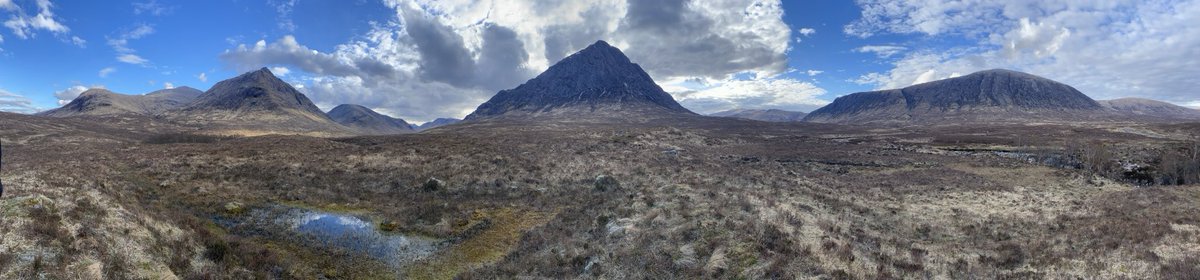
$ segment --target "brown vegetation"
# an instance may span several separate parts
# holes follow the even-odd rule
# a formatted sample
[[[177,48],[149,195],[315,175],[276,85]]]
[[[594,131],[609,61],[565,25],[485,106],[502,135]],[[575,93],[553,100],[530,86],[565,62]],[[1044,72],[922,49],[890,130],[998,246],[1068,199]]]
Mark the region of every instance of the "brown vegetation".
[[[1073,278],[1106,279],[1196,277],[1200,242],[1200,191],[1194,183],[1195,145],[1187,138],[1149,138],[1098,127],[1071,126],[886,128],[767,123],[733,120],[676,121],[637,125],[473,123],[410,135],[328,139],[296,136],[210,138],[167,131],[133,137],[101,129],[81,130],[66,124],[48,133],[36,120],[19,124],[3,120],[5,195],[0,201],[0,278],[87,278],[94,274],[116,279],[173,277],[195,279],[416,277],[482,279],[528,277],[563,278],[809,278]],[[246,214],[226,209],[232,202],[248,209],[283,204],[362,215],[394,232],[448,239],[447,248],[409,268],[398,269],[352,252],[331,251],[267,237],[236,234],[219,225],[220,218]],[[1137,163],[1178,173],[1153,171],[1185,185],[1142,188],[1126,182],[1125,163]],[[1179,135],[1169,128],[1146,126],[1165,135]]]

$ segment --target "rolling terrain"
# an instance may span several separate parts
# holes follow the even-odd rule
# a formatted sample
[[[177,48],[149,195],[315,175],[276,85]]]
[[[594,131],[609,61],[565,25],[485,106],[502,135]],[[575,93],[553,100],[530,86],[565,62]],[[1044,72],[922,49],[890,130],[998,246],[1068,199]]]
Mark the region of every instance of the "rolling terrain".
[[[791,122],[802,121],[807,114],[802,112],[797,112],[774,109],[738,109],[736,110],[731,110],[710,114],[710,116],[739,118],[764,121],[775,122]]]
[[[526,84],[502,91],[461,122],[409,134],[410,124],[355,105],[342,105],[327,114],[264,68],[221,82],[192,101],[159,117],[127,111],[66,118],[0,113],[0,141],[4,144],[0,217],[0,279],[910,279],[1192,279],[1200,276],[1200,128],[1200,123],[1127,118],[1124,112],[1160,112],[1161,106],[1145,102],[1097,102],[1062,84],[1002,69],[896,90],[847,95],[806,117],[810,122],[771,122],[697,115],[682,107],[618,50],[602,41],[566,58]],[[79,104],[103,104],[82,96]]]

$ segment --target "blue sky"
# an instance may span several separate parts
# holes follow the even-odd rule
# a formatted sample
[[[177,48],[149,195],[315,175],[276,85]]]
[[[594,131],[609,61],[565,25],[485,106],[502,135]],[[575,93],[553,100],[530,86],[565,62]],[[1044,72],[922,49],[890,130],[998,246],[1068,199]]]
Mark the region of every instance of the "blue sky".
[[[298,0],[128,1],[0,0],[0,110],[29,113],[56,107],[89,87],[102,87],[125,94],[140,94],[172,86],[187,86],[205,90],[218,81],[258,67],[269,67],[325,109],[344,103],[359,104],[419,123],[439,117],[462,117],[499,90],[514,87],[567,54],[602,39],[622,48],[685,106],[702,113],[739,108],[776,108],[809,111],[847,93],[904,86],[992,68],[1011,68],[1069,83],[1094,98],[1141,97],[1199,106],[1200,66],[1194,58],[1200,55],[1200,1],[986,1],[886,1],[656,0],[552,1]]]

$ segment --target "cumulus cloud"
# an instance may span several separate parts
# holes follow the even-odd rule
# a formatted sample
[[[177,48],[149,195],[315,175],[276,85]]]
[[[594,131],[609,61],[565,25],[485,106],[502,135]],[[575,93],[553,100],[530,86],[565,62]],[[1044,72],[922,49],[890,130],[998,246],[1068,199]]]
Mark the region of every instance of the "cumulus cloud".
[[[283,67],[279,66],[281,67],[272,67],[271,66],[270,71],[277,76],[285,76],[292,72],[287,67]]]
[[[38,108],[33,106],[31,100],[21,95],[16,94],[0,88],[0,111],[30,114],[40,111]],[[4,7],[1,4],[0,7]]]
[[[881,58],[886,58],[898,54],[907,50],[907,48],[902,46],[888,45],[867,45],[854,49],[853,51],[861,53],[873,53]]]
[[[673,92],[672,95],[683,105],[699,113],[705,114],[734,109],[782,109],[808,112],[830,103],[818,97],[825,94],[825,90],[813,84],[790,79],[772,78],[754,80],[727,80],[714,84],[702,89]]]
[[[117,71],[117,69],[113,67],[107,67],[102,69],[98,71],[98,76],[102,78],[107,77],[108,75]]]
[[[845,27],[846,34],[867,37],[879,34],[908,34],[965,40],[972,43],[946,47],[940,46],[915,50],[894,61],[892,70],[864,75],[857,80],[884,88],[908,85],[925,77],[936,79],[992,68],[1006,68],[1033,73],[1069,84],[1094,98],[1145,97],[1183,104],[1196,100],[1194,89],[1200,88],[1200,79],[1195,79],[1200,67],[1191,57],[1200,57],[1200,18],[1200,0],[1171,1],[1162,0],[1146,1],[1123,0],[1081,2],[1060,0],[1036,1],[935,0],[885,1],[865,0],[857,2],[864,8],[862,18]]]
[[[36,35],[36,30],[45,30],[59,35],[68,33],[70,29],[56,18],[52,10],[54,4],[48,0],[36,0],[37,9],[37,13],[31,16],[26,13],[21,7],[10,1],[1,5],[0,6],[13,13],[8,20],[4,22],[4,26],[8,28],[18,37],[24,39],[30,38]]]
[[[207,82],[207,77],[206,73],[202,72],[197,75],[196,78],[202,82]]]
[[[295,37],[287,36],[272,42],[260,41],[251,45],[241,44],[222,53],[219,58],[230,68],[244,71],[266,66],[287,66],[306,93],[321,106],[334,106],[341,103],[356,103],[418,122],[441,117],[462,117],[499,90],[515,87],[564,57],[598,40],[605,40],[618,47],[660,82],[700,78],[719,81],[728,79],[737,73],[752,73],[758,77],[772,77],[786,70],[786,53],[792,30],[782,21],[782,8],[777,0],[719,0],[673,1],[629,0],[570,1],[475,1],[389,0],[384,3],[395,11],[396,18],[376,25],[370,31],[329,51],[317,51],[302,45]]]
[[[816,33],[816,30],[812,28],[801,28],[796,31],[801,35],[806,36],[810,36]]]
[[[175,85],[173,83],[169,82],[164,82],[163,86],[165,90],[166,89],[171,89],[175,88]]]
[[[0,10],[8,11],[10,14],[9,18],[3,22],[3,25],[19,38],[24,39],[28,39],[36,37],[38,31],[48,31],[62,41],[71,44],[81,47],[86,47],[86,40],[76,36],[69,36],[70,32],[70,28],[64,24],[53,12],[54,4],[49,0],[38,0],[35,2],[36,6],[36,13],[32,14],[10,0],[0,0]],[[4,41],[0,36],[0,42]]]
[[[76,85],[60,91],[54,93],[54,95],[58,100],[58,105],[60,106],[65,105],[73,100],[77,97],[83,92],[90,88],[84,86]]]

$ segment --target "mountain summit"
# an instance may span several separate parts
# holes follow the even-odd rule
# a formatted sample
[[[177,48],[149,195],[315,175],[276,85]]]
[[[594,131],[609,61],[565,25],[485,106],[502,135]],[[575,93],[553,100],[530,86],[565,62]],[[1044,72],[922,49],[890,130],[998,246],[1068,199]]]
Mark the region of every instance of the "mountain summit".
[[[366,134],[391,134],[410,133],[415,131],[413,127],[403,119],[395,118],[381,114],[375,111],[360,105],[348,104],[342,104],[329,111],[327,115],[336,122],[345,126],[357,129]]]
[[[850,123],[936,122],[951,121],[1012,121],[1058,119],[1085,119],[1103,115],[1108,111],[1101,104],[1068,85],[1030,74],[1008,70],[996,69],[974,73],[964,76],[915,85],[900,89],[856,93],[837,98],[834,102],[810,113],[803,120],[813,122]]]
[[[681,106],[667,93],[661,89],[641,67],[633,63],[618,49],[603,41],[598,41],[590,46],[561,60],[536,77],[513,89],[501,91],[465,118],[469,120],[502,117],[566,116],[575,117],[607,117],[624,118],[633,117],[637,114],[694,114]]]
[[[336,123],[331,119],[303,94],[271,73],[266,67],[219,82],[180,111],[180,121],[204,125],[238,134],[299,133],[318,135],[351,134],[347,128]]]

